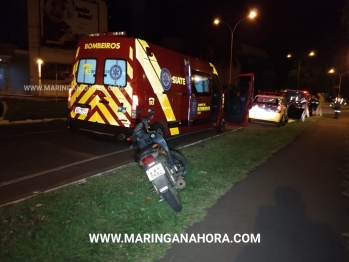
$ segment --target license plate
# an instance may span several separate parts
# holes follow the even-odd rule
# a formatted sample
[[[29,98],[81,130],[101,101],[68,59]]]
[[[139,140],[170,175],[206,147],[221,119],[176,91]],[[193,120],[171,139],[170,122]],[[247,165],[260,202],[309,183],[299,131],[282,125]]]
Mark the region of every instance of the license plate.
[[[86,108],[76,107],[75,110],[75,112],[76,114],[87,115],[89,110],[90,109]]]
[[[161,163],[159,163],[157,164],[146,171],[148,177],[150,181],[152,181],[162,175],[165,174],[165,171]]]

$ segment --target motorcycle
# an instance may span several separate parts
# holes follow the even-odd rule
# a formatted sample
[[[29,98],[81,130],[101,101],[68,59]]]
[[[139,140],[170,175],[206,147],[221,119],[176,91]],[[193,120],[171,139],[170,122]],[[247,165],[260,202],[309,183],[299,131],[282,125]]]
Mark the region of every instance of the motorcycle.
[[[150,109],[148,111],[148,116],[136,125],[131,136],[132,142],[131,148],[138,145],[139,149],[135,159],[138,164],[146,173],[153,186],[152,191],[155,191],[159,196],[161,201],[166,200],[174,211],[179,212],[182,210],[182,204],[178,196],[177,189],[183,189],[186,184],[184,178],[187,172],[187,163],[183,155],[178,151],[170,150],[165,140],[161,134],[155,130],[151,131],[149,127],[154,110]]]

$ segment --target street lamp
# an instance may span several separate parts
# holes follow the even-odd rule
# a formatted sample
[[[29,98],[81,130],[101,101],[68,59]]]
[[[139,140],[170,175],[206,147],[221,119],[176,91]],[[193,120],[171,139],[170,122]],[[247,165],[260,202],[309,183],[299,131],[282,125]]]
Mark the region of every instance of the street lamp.
[[[298,79],[297,90],[299,90],[300,73],[300,67],[302,59],[308,56],[314,56],[315,54],[312,50],[308,55],[301,58],[298,65]]]
[[[328,73],[332,73],[330,74],[337,73],[339,76],[339,85],[338,96],[340,95],[341,81],[343,75],[347,73],[349,73],[349,71],[346,71],[341,74],[337,72],[333,69],[330,69]]]
[[[233,36],[236,28],[239,23],[243,20],[247,18],[252,19],[254,19],[257,15],[257,9],[253,9],[249,14],[247,17],[244,17],[238,21],[235,25],[233,29],[231,27],[227,22],[217,19],[214,20],[214,24],[218,25],[218,24],[222,22],[222,23],[226,24],[229,28],[231,33],[231,38],[230,53],[230,57],[229,74],[229,83],[231,83],[232,60],[233,44]]]
[[[38,78],[39,92],[39,96],[41,96],[41,66],[43,63],[43,59],[42,61],[39,57],[39,59],[37,59],[38,69]]]

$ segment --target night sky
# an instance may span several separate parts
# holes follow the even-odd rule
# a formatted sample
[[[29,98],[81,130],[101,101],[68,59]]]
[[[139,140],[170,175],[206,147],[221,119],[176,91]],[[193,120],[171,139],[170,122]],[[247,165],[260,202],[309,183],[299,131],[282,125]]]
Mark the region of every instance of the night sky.
[[[212,55],[223,56],[229,56],[230,42],[231,33],[227,25],[223,24],[217,26],[213,24],[214,18],[218,17],[229,24],[233,28],[240,19],[246,16],[251,8],[258,8],[259,16],[254,21],[246,19],[237,25],[234,35],[234,50],[238,42],[266,49],[272,61],[275,70],[285,76],[289,70],[296,67],[297,59],[306,55],[312,50],[316,51],[316,57],[312,58],[312,63],[321,64],[324,69],[334,67],[340,71],[349,69],[347,60],[348,44],[346,29],[341,22],[345,0],[320,1],[316,0],[248,0],[244,1],[238,0],[209,0],[205,1],[193,0],[160,1],[156,0],[121,0],[117,1],[107,0],[109,7],[109,31],[125,30],[132,36],[139,37],[154,43],[161,44],[164,37],[180,39],[187,47],[186,52],[204,59],[207,52],[207,46],[211,47],[214,51],[209,52],[208,59],[213,60]],[[287,53],[293,53],[294,59],[286,59]],[[136,10],[136,17],[132,15],[132,10]]]
[[[250,9],[257,8],[259,12],[259,16],[254,21],[244,20],[237,27],[233,37],[239,41],[265,48],[271,47],[287,52],[291,51],[304,52],[310,49],[317,49],[328,48],[333,39],[339,36],[343,30],[341,23],[342,10],[346,1],[342,0],[321,1],[317,0],[258,0],[244,1],[210,0],[206,1],[190,0],[163,1],[151,0],[106,0],[109,5],[110,30],[125,28],[127,32],[132,31],[131,24],[132,9],[136,9],[143,1],[145,4],[143,17],[146,36],[156,41],[163,37],[181,37],[185,39],[200,33],[209,36],[214,36],[217,32],[228,35],[228,41],[230,37],[230,31],[226,25],[214,26],[213,22],[214,18],[218,17],[230,24],[232,28],[243,17],[247,15]]]
[[[348,70],[348,52],[349,36],[341,21],[346,0],[244,0],[161,0],[106,0],[108,7],[109,31],[127,31],[128,35],[141,38],[150,42],[162,45],[166,43],[175,44],[181,48],[186,54],[213,62],[222,59],[228,61],[230,53],[230,44],[231,34],[228,26],[222,23],[218,26],[213,24],[213,20],[218,17],[229,24],[233,28],[240,19],[246,16],[252,8],[257,8],[259,12],[258,17],[254,20],[244,19],[237,27],[234,33],[234,51],[239,48],[238,42],[265,49],[270,57],[268,67],[272,67],[280,78],[286,79],[289,71],[297,67],[297,59],[304,56],[312,50],[316,51],[316,57],[309,59],[304,59],[304,65],[311,63],[321,65],[323,71],[333,67],[342,72]],[[0,17],[1,23],[0,42],[11,42],[25,48],[27,29],[22,26],[27,18],[24,0],[2,0],[3,13]],[[286,59],[287,53],[293,53],[294,59]]]

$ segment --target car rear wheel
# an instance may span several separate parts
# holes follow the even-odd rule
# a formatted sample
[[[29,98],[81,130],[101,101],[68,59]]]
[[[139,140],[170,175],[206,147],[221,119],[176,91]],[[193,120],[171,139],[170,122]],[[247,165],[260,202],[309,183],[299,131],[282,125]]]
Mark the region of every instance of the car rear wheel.
[[[287,118],[285,114],[283,114],[280,120],[277,124],[278,127],[284,126],[287,122]]]

